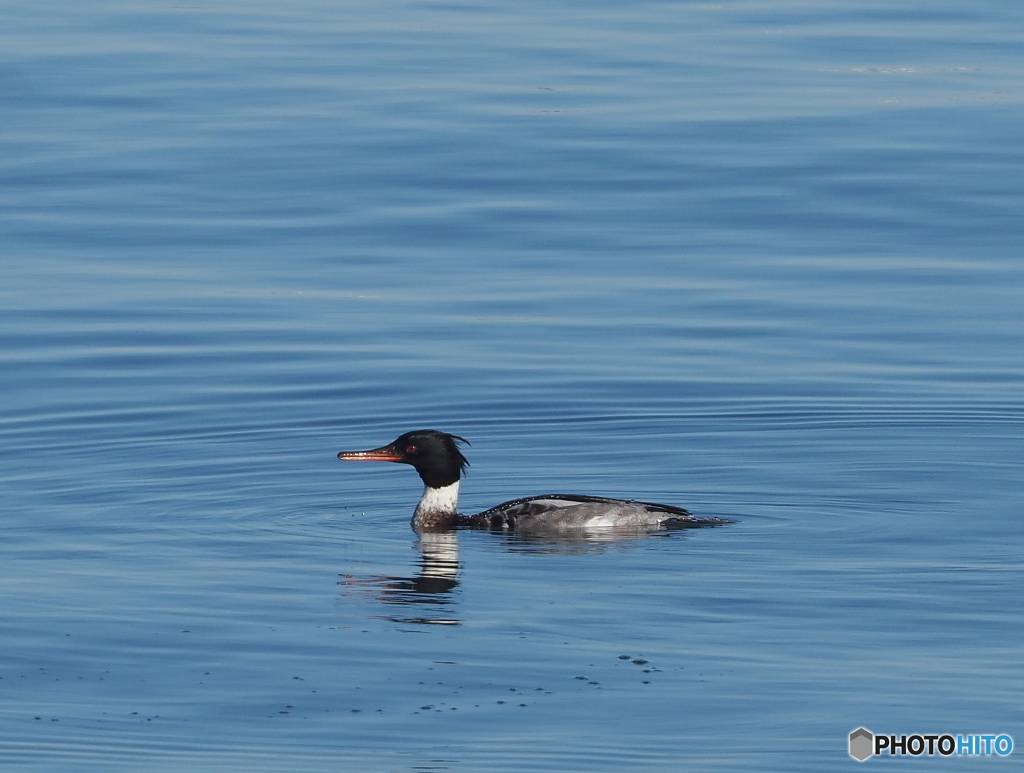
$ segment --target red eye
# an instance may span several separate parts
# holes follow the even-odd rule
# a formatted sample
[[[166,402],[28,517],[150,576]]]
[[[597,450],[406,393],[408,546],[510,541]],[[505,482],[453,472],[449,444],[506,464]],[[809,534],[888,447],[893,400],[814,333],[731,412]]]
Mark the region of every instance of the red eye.
[[[418,453],[418,448],[414,445],[409,445],[406,449],[406,453],[412,455]]]

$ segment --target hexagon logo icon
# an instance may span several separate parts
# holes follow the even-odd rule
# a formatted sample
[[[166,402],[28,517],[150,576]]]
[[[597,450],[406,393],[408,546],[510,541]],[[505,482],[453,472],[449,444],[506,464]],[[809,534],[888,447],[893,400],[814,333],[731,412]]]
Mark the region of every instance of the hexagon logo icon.
[[[860,727],[849,734],[849,754],[861,763],[873,755],[873,734],[867,729]]]

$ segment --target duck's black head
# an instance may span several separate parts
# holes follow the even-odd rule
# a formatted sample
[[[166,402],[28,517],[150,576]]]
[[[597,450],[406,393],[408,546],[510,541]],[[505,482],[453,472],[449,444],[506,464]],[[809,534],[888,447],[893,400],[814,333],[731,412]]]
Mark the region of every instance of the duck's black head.
[[[338,453],[338,459],[345,460],[386,461],[410,464],[415,468],[425,485],[431,488],[442,488],[458,481],[469,463],[460,450],[459,444],[469,442],[458,436],[435,430],[416,430],[403,434],[391,443],[380,448],[364,451]]]

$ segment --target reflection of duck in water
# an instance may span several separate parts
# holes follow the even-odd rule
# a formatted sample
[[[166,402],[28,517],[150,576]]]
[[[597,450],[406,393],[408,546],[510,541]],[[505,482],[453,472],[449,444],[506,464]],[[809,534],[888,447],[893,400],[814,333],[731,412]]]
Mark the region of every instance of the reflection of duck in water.
[[[457,536],[453,531],[421,533],[419,540],[421,555],[419,570],[414,577],[370,576],[343,575],[338,585],[365,593],[384,603],[423,606],[429,612],[424,616],[405,618],[387,618],[397,622],[449,625],[458,625],[460,620],[451,618],[452,611],[442,611],[456,602],[458,594],[454,593],[459,585],[458,574],[460,569]]]
[[[405,433],[390,444],[374,450],[338,453],[338,459],[399,462],[413,465],[426,486],[412,518],[412,526],[417,532],[450,530],[459,527],[516,531],[520,533],[613,530],[635,531],[662,528],[674,529],[713,526],[733,522],[722,518],[697,518],[683,508],[667,505],[580,495],[555,494],[514,499],[472,516],[460,515],[457,510],[460,479],[468,462],[459,448],[459,443],[468,443],[463,438],[435,430],[420,430]]]

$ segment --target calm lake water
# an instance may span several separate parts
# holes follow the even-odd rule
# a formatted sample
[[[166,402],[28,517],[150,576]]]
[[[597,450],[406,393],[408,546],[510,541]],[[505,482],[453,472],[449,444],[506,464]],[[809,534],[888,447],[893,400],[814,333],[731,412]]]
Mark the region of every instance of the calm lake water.
[[[1024,5],[1000,2],[471,3],[367,2],[31,3],[5,2],[0,51],[0,512],[0,768],[21,771],[819,771],[852,765],[846,736],[860,725],[879,733],[1007,733],[1024,744],[1024,520]],[[738,521],[725,527],[618,541],[529,542],[477,531],[420,540],[408,524],[421,484],[407,466],[339,464],[337,450],[374,447],[421,426],[443,429],[473,441],[462,509],[472,513],[513,497],[559,491],[655,500]],[[869,760],[871,767],[1019,768],[1013,755],[914,763],[898,757]]]

